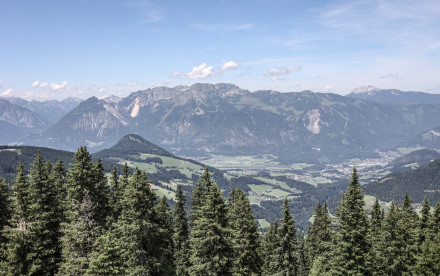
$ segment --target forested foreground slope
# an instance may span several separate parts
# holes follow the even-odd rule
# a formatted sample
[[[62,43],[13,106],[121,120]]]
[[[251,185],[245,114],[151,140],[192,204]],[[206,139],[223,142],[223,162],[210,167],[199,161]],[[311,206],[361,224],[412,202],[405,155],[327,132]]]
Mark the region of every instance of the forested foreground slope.
[[[268,231],[261,237],[248,199],[242,190],[233,188],[225,200],[207,167],[192,190],[190,208],[185,208],[186,200],[183,191],[179,186],[172,211],[164,198],[158,198],[152,190],[146,173],[138,168],[131,172],[126,165],[121,171],[114,169],[108,182],[101,161],[93,162],[90,154],[82,146],[74,156],[70,169],[66,170],[61,161],[51,165],[38,154],[28,174],[20,164],[11,193],[3,180],[0,184],[0,249],[0,274],[15,275],[405,275],[440,275],[440,202],[432,213],[427,198],[419,215],[414,211],[407,193],[401,206],[392,203],[388,211],[384,213],[377,200],[369,216],[365,213],[363,196],[355,168],[348,189],[344,192],[335,216],[329,214],[326,204],[316,206],[314,220],[306,233],[299,233],[291,212],[292,202],[285,199],[279,219],[272,221]]]

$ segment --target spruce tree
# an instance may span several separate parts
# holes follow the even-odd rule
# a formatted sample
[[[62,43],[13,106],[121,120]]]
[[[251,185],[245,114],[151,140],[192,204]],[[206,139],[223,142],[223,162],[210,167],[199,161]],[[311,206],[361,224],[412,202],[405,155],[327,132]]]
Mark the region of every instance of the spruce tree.
[[[280,271],[281,275],[296,275],[298,269],[297,250],[297,246],[296,231],[293,218],[291,214],[288,200],[285,197],[283,204],[282,213],[283,215],[278,232],[280,241],[279,247],[276,252],[279,256],[280,260]]]
[[[57,270],[57,266],[60,260],[61,252],[60,239],[61,235],[60,226],[60,214],[62,210],[60,207],[58,191],[52,173],[52,166],[49,162],[45,163],[39,151],[32,165],[30,183],[29,187],[30,191],[29,199],[30,209],[29,223],[32,225],[31,230],[32,235],[31,244],[32,248],[30,257],[32,262],[29,273],[35,275],[54,275]]]
[[[216,185],[215,181],[211,180],[211,176],[207,168],[199,180],[194,190],[193,205],[193,210],[191,216],[191,236],[190,240],[191,254],[190,258],[191,264],[189,271],[189,275],[229,275],[231,270],[230,263],[231,263],[230,256],[231,249],[227,239],[228,233],[227,224],[227,208],[220,190]]]
[[[7,238],[4,232],[5,228],[10,226],[9,224],[11,219],[12,213],[12,202],[10,196],[10,191],[8,186],[2,178],[0,178],[0,275],[6,274],[7,266],[6,268],[7,248]]]
[[[29,187],[29,183],[26,177],[25,169],[22,163],[20,161],[17,171],[15,182],[12,188],[13,190],[13,213],[10,225],[10,227],[6,227],[5,234],[8,240],[7,249],[7,265],[8,275],[28,275],[31,265],[31,260],[30,256],[31,250],[31,237],[29,220],[30,216],[29,195],[30,191]]]
[[[180,185],[177,187],[176,199],[174,214],[174,232],[173,236],[174,242],[174,257],[175,261],[176,273],[178,275],[184,276],[188,275],[188,268],[190,264],[189,259],[189,231],[187,219],[187,215],[185,209],[186,199],[182,189]]]
[[[353,168],[352,178],[348,187],[342,198],[341,202],[338,208],[338,223],[339,233],[337,243],[337,250],[335,254],[335,264],[333,274],[350,275],[369,275],[371,271],[367,260],[371,247],[368,237],[369,231],[369,224],[367,216],[364,210],[364,203],[363,196],[360,186],[356,168]]]
[[[89,259],[90,259],[89,266],[87,270],[85,275],[105,275],[109,276],[112,275],[116,276],[120,275],[124,275],[124,265],[123,260],[121,256],[123,252],[119,242],[120,237],[118,232],[112,227],[111,227],[103,233],[96,241],[96,246],[93,252],[91,252]]]
[[[232,275],[260,275],[262,262],[258,253],[259,251],[259,235],[257,229],[257,225],[251,209],[250,203],[245,194],[240,188],[236,189],[232,188],[228,202],[228,216],[229,228],[231,232],[231,236],[230,240],[232,247],[233,258],[232,263]]]
[[[318,263],[319,261],[320,271],[328,271],[329,267],[328,259],[330,261],[330,256],[333,246],[333,241],[334,237],[333,233],[332,224],[329,212],[326,204],[322,205],[318,203],[315,209],[314,218],[313,224],[309,227],[307,237],[308,264],[312,267],[316,259]]]
[[[90,263],[91,253],[96,249],[96,242],[102,231],[94,217],[96,217],[94,213],[95,208],[88,191],[86,191],[79,205],[70,206],[67,215],[68,223],[63,223],[62,252],[63,261],[61,264],[58,275],[84,275],[88,270]]]
[[[107,219],[110,213],[110,209],[109,202],[110,192],[108,184],[108,180],[105,175],[105,171],[102,165],[101,159],[98,159],[96,163],[94,164],[92,169],[93,177],[93,181],[91,193],[92,199],[95,205],[95,210],[96,220],[101,227],[105,227]]]
[[[437,234],[431,238],[433,239],[425,239],[421,247],[421,253],[418,255],[416,264],[415,264],[411,271],[413,275],[423,275],[436,276],[440,275],[440,234]]]
[[[115,165],[111,173],[110,182],[111,191],[110,196],[109,203],[111,211],[111,221],[116,222],[121,212],[121,203],[123,190],[121,190],[120,180],[119,178],[119,174],[116,166]]]
[[[430,229],[431,233],[435,234],[440,233],[440,202],[437,202],[436,206],[434,208],[434,212],[433,212],[430,224]]]
[[[383,235],[384,214],[380,205],[377,197],[372,208],[371,215],[371,229],[370,233],[372,248],[369,257],[373,274],[374,275],[385,275],[386,267],[386,257],[384,256],[384,252],[387,248],[383,242],[384,233]]]
[[[158,234],[156,240],[160,245],[161,252],[158,258],[160,265],[157,271],[161,271],[162,275],[171,275],[175,272],[174,259],[174,252],[173,229],[173,220],[172,216],[171,211],[164,195],[159,202],[155,207],[157,215],[157,220],[155,221],[158,226]]]
[[[163,243],[164,237],[168,237],[168,233],[164,234],[164,230],[160,224],[164,221],[161,217],[164,213],[158,214],[156,203],[157,198],[151,190],[149,181],[145,172],[136,169],[125,190],[122,203],[123,209],[117,226],[117,230],[120,235],[120,245],[122,249],[122,257],[126,275],[170,275],[170,268],[164,260],[170,257],[169,248],[169,244]],[[172,261],[171,257],[168,261]]]
[[[425,196],[422,206],[421,213],[421,217],[419,221],[418,234],[418,247],[420,248],[428,236],[429,234],[429,226],[431,218],[430,209],[431,207],[428,200],[427,196]]]
[[[279,231],[279,226],[278,222],[273,222],[275,223],[271,223],[267,231],[264,236],[264,239],[262,245],[262,254],[263,258],[262,275],[268,276],[275,275],[280,271],[281,265],[279,256],[276,251],[280,243],[278,231]]]

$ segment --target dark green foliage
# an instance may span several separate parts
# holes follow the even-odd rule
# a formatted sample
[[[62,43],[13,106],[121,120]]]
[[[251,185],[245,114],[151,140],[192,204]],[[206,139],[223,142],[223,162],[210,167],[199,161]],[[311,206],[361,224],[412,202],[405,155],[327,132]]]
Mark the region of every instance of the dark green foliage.
[[[10,221],[12,214],[12,203],[10,197],[10,191],[8,186],[1,177],[0,180],[0,275],[6,274],[6,268],[7,248],[6,246],[7,242],[7,238],[2,230],[9,226]]]
[[[29,187],[30,191],[29,199],[30,207],[29,223],[31,224],[32,242],[32,248],[30,255],[32,262],[29,273],[39,275],[54,275],[57,270],[57,265],[60,260],[61,252],[60,238],[61,236],[60,227],[62,215],[60,215],[62,211],[57,188],[52,173],[52,166],[49,162],[45,163],[40,153],[37,153],[37,157],[32,166],[30,173],[30,183]]]
[[[338,211],[338,229],[337,246],[335,254],[335,265],[333,274],[348,275],[370,275],[368,260],[367,260],[371,245],[368,239],[369,229],[369,224],[367,216],[363,208],[364,206],[363,194],[359,186],[359,179],[355,168],[354,168],[349,186],[343,196]]]
[[[434,211],[433,213],[430,227],[432,232],[435,233],[440,233],[440,202],[437,202],[436,207],[435,205]]]
[[[365,193],[367,194],[376,196],[382,200],[400,202],[404,197],[405,191],[409,193],[416,203],[422,203],[426,195],[428,197],[429,201],[434,202],[440,201],[440,193],[436,191],[440,190],[440,158],[427,165],[414,170],[400,173],[393,173],[386,176],[378,181],[369,184],[365,186]]]
[[[418,240],[418,246],[420,247],[429,235],[429,228],[430,220],[431,216],[430,211],[431,206],[430,205],[427,197],[425,197],[421,211],[421,217],[419,221],[419,225],[418,234],[419,235]]]
[[[191,250],[190,257],[191,264],[189,271],[189,275],[226,275],[231,273],[231,249],[227,238],[228,234],[227,223],[227,208],[221,193],[215,182],[211,180],[211,176],[207,167],[194,189],[193,204],[193,209],[191,215],[191,231],[190,246]]]
[[[87,190],[83,196],[83,198],[79,204],[75,203],[70,203],[74,206],[69,207],[67,215],[68,223],[63,223],[62,252],[63,261],[60,266],[59,275],[84,275],[89,267],[90,261],[90,254],[96,249],[96,241],[101,234],[101,230],[95,218],[95,214],[94,213],[95,207]]]
[[[98,159],[94,165],[92,169],[93,173],[93,181],[91,184],[91,198],[95,205],[96,219],[100,226],[104,226],[106,222],[107,216],[109,216],[110,210],[109,202],[110,192],[107,179],[104,169],[102,165],[101,159]]]
[[[244,192],[239,188],[236,189],[232,188],[228,202],[228,216],[229,228],[231,232],[230,242],[232,247],[232,272],[233,275],[259,275],[261,272],[262,261],[259,255],[259,235],[257,231],[257,225],[251,209],[250,203]]]
[[[268,275],[266,276],[275,275],[280,271],[281,265],[277,249],[279,246],[279,226],[278,222],[273,222],[275,223],[271,223],[264,237],[262,245],[262,252],[263,260],[262,275]]]
[[[95,164],[92,163],[92,159],[86,147],[80,147],[75,154],[73,159],[74,163],[72,164],[68,175],[67,182],[68,182],[67,195],[68,206],[73,207],[77,206],[83,200],[85,193],[88,193],[94,207],[94,219],[102,228],[105,224],[105,220],[109,210],[108,203],[108,191],[107,180],[100,160]]]
[[[328,271],[329,267],[328,260],[330,260],[330,255],[332,250],[334,234],[331,219],[326,204],[322,205],[319,202],[315,209],[314,218],[313,224],[309,227],[307,235],[307,240],[308,262],[311,268],[315,262],[319,262],[321,272]]]
[[[174,211],[174,232],[173,236],[174,242],[174,255],[176,270],[176,274],[183,276],[188,275],[188,267],[190,266],[189,257],[189,231],[187,219],[187,215],[185,209],[186,199],[184,195],[183,191],[180,185],[177,187],[176,200]]]
[[[122,252],[119,241],[118,233],[112,228],[108,230],[95,241],[97,245],[95,249],[90,255],[90,261],[89,266],[85,275],[112,275],[116,276],[124,274],[124,265],[122,257],[121,259]]]
[[[298,269],[297,250],[296,230],[295,228],[294,221],[291,215],[290,210],[289,203],[286,197],[283,204],[282,213],[283,217],[281,221],[278,233],[280,240],[280,244],[277,250],[280,260],[280,269],[281,275],[295,275]]]
[[[29,204],[30,204],[29,194],[30,192],[29,183],[26,177],[25,169],[22,163],[20,163],[17,169],[17,173],[15,182],[12,188],[13,190],[13,215],[11,220],[10,227],[5,228],[5,234],[8,240],[7,261],[7,269],[9,275],[24,275],[28,274],[31,264],[30,256],[31,248],[31,243],[30,239],[31,237],[29,220],[30,220]]]
[[[120,179],[119,178],[118,170],[116,166],[112,169],[110,180],[110,186],[111,190],[109,202],[109,207],[111,210],[111,221],[115,222],[117,221],[122,210],[122,206],[121,203],[123,191]]]
[[[413,275],[424,275],[435,276],[440,275],[440,234],[436,234],[432,239],[426,239],[423,243],[421,247],[421,253],[418,255],[416,264],[412,270]]]

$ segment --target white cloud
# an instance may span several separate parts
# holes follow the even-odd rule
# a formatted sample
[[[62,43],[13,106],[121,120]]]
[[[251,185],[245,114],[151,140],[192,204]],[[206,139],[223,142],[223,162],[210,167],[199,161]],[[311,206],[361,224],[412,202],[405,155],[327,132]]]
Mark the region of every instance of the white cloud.
[[[133,82],[128,82],[127,84],[128,86],[132,86],[137,85],[137,82],[135,81],[131,81]]]
[[[32,87],[41,87],[43,88],[49,85],[48,84],[47,82],[43,82],[35,81],[32,83]]]
[[[10,88],[8,89],[2,93],[1,92],[0,96],[5,97],[3,96],[8,96],[12,93],[12,89]]]
[[[288,75],[294,72],[298,71],[302,69],[302,65],[298,65],[300,66],[292,66],[281,68],[271,68],[263,73],[264,76],[268,76],[272,77],[272,80],[277,80],[277,78],[274,79],[273,77],[277,77],[285,75]]]
[[[238,63],[234,61],[227,61],[229,62],[225,62],[222,66],[221,71],[223,73],[229,70],[232,70],[237,68],[238,67]]]
[[[70,87],[67,86],[67,81],[63,81],[63,82],[59,84],[55,83],[51,83],[50,86],[50,88],[54,91],[58,91],[63,90]]]
[[[251,29],[254,25],[252,24],[246,23],[248,24],[198,24],[194,25],[195,28],[201,31],[212,32],[217,32],[221,31],[224,32],[239,31],[243,31]]]
[[[101,87],[98,91],[99,93],[103,93],[107,91],[107,88],[103,87]]]
[[[209,66],[205,63],[203,63],[198,66],[194,67],[191,71],[192,72],[184,73],[176,71],[171,75],[175,77],[183,79],[204,79],[215,75],[214,68],[215,67]]]

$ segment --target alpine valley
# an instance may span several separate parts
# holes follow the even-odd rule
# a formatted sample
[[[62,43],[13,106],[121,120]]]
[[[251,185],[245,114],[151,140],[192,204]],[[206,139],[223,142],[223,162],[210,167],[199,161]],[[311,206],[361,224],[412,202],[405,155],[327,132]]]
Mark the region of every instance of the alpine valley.
[[[440,157],[440,96],[421,92],[407,92],[366,87],[356,89],[347,96],[328,93],[316,93],[309,91],[282,93],[274,91],[249,91],[230,84],[199,84],[190,86],[160,87],[134,92],[123,98],[113,96],[99,99],[92,97],[83,101],[71,98],[61,101],[28,101],[17,98],[0,98],[0,144],[9,145],[0,147],[1,175],[11,182],[19,161],[29,168],[32,159],[39,149],[45,159],[54,162],[59,157],[68,165],[78,147],[86,146],[95,160],[100,157],[107,172],[115,165],[120,169],[126,162],[131,169],[138,167],[146,170],[156,191],[172,201],[179,183],[188,194],[206,165],[211,168],[220,187],[226,195],[233,187],[240,187],[249,197],[263,229],[278,215],[283,198],[293,199],[295,217],[299,226],[305,228],[317,203],[327,201],[331,210],[341,191],[346,188],[353,165],[357,166],[363,187],[369,193],[364,200],[371,201],[371,196],[377,196],[383,201],[402,200],[402,188],[398,183],[404,177],[405,187],[414,190],[419,173],[428,172],[432,180],[438,179],[435,163],[430,163]],[[437,199],[438,181],[431,181],[414,193],[416,202],[421,202],[426,193],[430,199]]]

